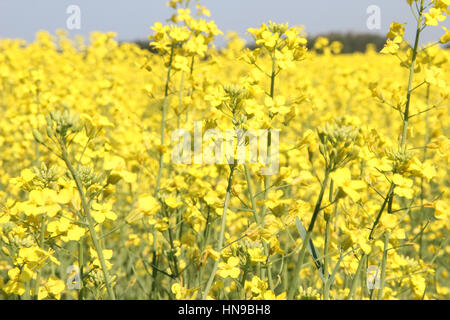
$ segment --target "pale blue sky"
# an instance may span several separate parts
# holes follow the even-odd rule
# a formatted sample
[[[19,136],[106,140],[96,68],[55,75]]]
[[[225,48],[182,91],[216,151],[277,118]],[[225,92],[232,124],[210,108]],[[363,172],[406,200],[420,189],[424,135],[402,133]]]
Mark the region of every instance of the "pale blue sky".
[[[200,2],[211,10],[211,19],[215,20],[221,30],[225,31],[230,30],[236,31],[244,35],[248,27],[256,27],[269,20],[277,22],[288,22],[292,25],[304,25],[308,34],[313,35],[330,31],[342,31],[371,32],[385,35],[392,21],[409,22],[407,37],[411,38],[414,31],[412,15],[405,0],[204,0]],[[129,0],[125,1],[111,0],[0,0],[0,38],[21,38],[31,41],[38,30],[47,30],[53,33],[58,29],[66,29],[66,21],[69,16],[66,12],[67,7],[72,4],[80,6],[81,12],[81,29],[70,31],[70,35],[79,34],[86,36],[92,31],[114,31],[118,33],[118,40],[124,40],[145,39],[152,31],[148,28],[157,21],[163,21],[171,15],[172,10],[166,6],[166,0]],[[381,30],[368,30],[366,23],[368,16],[366,10],[369,5],[378,5],[381,10]],[[436,40],[444,33],[440,27],[429,27],[423,35],[423,42]],[[449,19],[442,24],[449,27],[450,23]],[[218,45],[223,44],[223,40],[218,39]]]

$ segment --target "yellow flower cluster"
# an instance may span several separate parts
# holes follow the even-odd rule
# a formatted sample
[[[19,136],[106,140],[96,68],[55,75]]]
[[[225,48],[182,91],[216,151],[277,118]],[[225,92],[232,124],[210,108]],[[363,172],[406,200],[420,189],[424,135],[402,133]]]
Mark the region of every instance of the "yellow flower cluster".
[[[257,44],[254,49],[245,48],[245,41],[230,32],[226,47],[217,50],[212,41],[221,33],[205,7],[182,0],[171,0],[168,5],[176,11],[167,25],[157,22],[151,28],[150,51],[129,43],[117,43],[114,33],[93,33],[88,44],[81,37],[71,41],[62,30],[54,36],[42,31],[33,43],[0,39],[0,298],[15,299],[449,299],[449,279],[448,275],[450,212],[449,68],[450,53],[436,43],[419,46],[422,31],[443,21],[448,13],[449,0],[407,0],[417,19],[417,27],[393,22],[381,55],[368,46],[366,53],[339,54],[342,44],[320,37],[309,51],[302,28],[272,22],[247,30]],[[227,160],[235,160],[237,146],[251,147],[251,138],[240,133],[264,129],[270,133],[265,140],[258,136],[260,152],[278,144],[279,170],[272,175],[261,174],[269,162],[217,164],[175,163],[171,160],[176,143],[172,138],[177,131],[203,134],[203,150],[220,152],[219,133],[207,139],[207,132],[224,132],[228,129],[235,129],[233,153],[221,156]],[[417,31],[415,44],[409,44],[404,38],[406,27]],[[189,140],[188,149],[197,150],[197,139]],[[449,41],[449,31],[444,28],[441,44]],[[191,160],[202,155],[194,151]]]

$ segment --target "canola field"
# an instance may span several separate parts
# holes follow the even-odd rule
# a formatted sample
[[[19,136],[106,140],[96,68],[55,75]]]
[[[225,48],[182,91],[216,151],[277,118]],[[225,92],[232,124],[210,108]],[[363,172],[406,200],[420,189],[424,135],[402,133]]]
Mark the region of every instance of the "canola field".
[[[166,23],[165,16],[149,30],[150,51],[129,43],[117,43],[115,33],[92,33],[90,39],[69,39],[63,31],[53,35],[41,31],[33,43],[2,38],[0,45],[0,299],[430,299],[449,299],[449,234],[450,188],[449,165],[450,149],[449,132],[450,52],[442,46],[450,41],[450,31],[440,26],[449,12],[450,0],[407,0],[418,24],[392,22],[385,47],[379,52],[369,45],[365,53],[340,54],[343,45],[320,37],[309,50],[303,28],[268,21],[260,26],[248,26],[256,45],[252,50],[236,33],[228,33],[226,48],[215,48],[214,39],[222,33],[205,7],[181,0],[171,0],[174,15]],[[434,43],[421,44],[421,33],[428,28],[441,28],[443,36]],[[404,39],[405,29],[414,30],[415,38],[411,43]],[[257,147],[258,161],[249,157],[252,147]],[[249,132],[260,133],[257,146]],[[247,152],[244,158],[236,156],[239,148]]]

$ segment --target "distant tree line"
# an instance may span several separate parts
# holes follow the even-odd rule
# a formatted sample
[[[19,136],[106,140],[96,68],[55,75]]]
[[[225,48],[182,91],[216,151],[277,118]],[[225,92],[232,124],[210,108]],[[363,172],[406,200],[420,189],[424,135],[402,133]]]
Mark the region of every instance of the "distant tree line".
[[[310,50],[313,47],[315,42],[318,37],[324,37],[329,39],[330,43],[334,41],[340,41],[343,45],[342,53],[365,52],[368,44],[373,44],[376,48],[378,52],[381,50],[386,42],[386,38],[387,37],[371,33],[359,33],[349,32],[345,33],[337,32],[326,33],[317,35],[313,37],[308,37],[308,43],[307,45]],[[149,40],[137,40],[132,42],[136,44],[141,48],[149,50],[156,53],[149,45]],[[253,42],[246,46],[253,50],[256,46]],[[444,47],[450,50],[450,44]]]
[[[154,53],[157,53],[157,50],[153,49],[149,44],[150,43],[149,40],[137,40],[133,41],[130,41],[135,44],[142,49],[145,49],[150,51]]]
[[[377,51],[381,50],[386,42],[386,38],[387,37],[371,33],[359,33],[349,32],[345,33],[333,32],[329,32],[331,33],[321,34],[314,37],[308,37],[308,48],[311,49],[315,42],[318,37],[324,37],[329,39],[330,43],[334,41],[340,41],[343,45],[342,53],[365,52],[368,44],[372,44],[376,47]]]

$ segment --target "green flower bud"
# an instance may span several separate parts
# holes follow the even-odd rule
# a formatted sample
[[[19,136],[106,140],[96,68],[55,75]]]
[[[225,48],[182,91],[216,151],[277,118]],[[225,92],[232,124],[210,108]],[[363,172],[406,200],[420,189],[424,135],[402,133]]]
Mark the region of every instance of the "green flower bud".
[[[35,129],[34,130],[33,128],[32,133],[34,137],[34,138],[38,143],[43,144],[45,143],[45,141],[43,137],[39,131]]]

